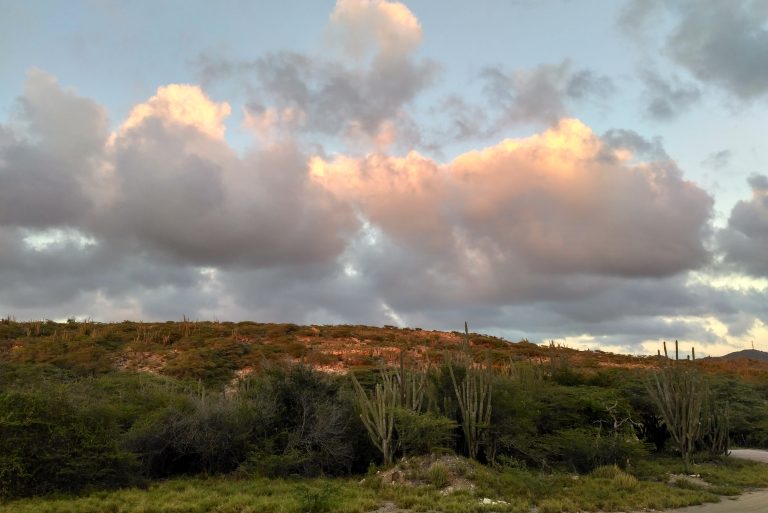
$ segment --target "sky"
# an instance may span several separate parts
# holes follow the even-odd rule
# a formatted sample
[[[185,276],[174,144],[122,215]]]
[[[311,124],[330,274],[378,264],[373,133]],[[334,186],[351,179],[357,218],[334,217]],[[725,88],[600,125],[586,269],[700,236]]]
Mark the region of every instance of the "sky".
[[[390,325],[455,330],[468,320],[471,330],[518,340],[653,355],[664,340],[676,340],[706,356],[747,348],[768,349],[768,41],[768,0],[523,0],[460,2],[361,0],[264,2],[243,0],[81,1],[0,0],[0,314],[20,319],[201,320]]]

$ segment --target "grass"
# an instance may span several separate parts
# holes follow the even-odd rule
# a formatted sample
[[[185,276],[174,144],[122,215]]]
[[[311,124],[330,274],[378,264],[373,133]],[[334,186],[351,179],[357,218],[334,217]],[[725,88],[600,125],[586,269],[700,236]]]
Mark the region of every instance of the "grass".
[[[326,512],[361,513],[375,509],[379,502],[372,493],[351,480],[309,479],[298,480],[252,479],[239,480],[224,477],[174,479],[154,484],[147,489],[127,489],[110,492],[98,492],[82,497],[20,500],[0,506],[0,512],[7,513],[206,513],[322,513]]]
[[[516,469],[496,471],[475,464],[467,476],[474,484],[474,488],[458,490],[448,493],[438,485],[445,485],[444,476],[429,476],[436,481],[423,486],[385,485],[379,487],[363,486],[355,479],[236,479],[231,477],[183,478],[154,483],[147,489],[132,488],[108,492],[102,491],[82,496],[26,499],[0,504],[0,513],[356,513],[370,512],[387,503],[393,503],[397,508],[420,512],[434,511],[448,513],[492,511],[518,513],[528,512],[535,505],[541,513],[588,511],[618,511],[672,508],[717,501],[720,495],[733,495],[751,488],[768,487],[768,465],[732,460],[696,465],[694,471],[712,486],[708,488],[671,486],[668,477],[680,470],[676,459],[652,458],[640,464],[630,473],[614,467],[601,468],[589,475],[527,471]],[[491,498],[493,504],[483,504],[483,498]]]

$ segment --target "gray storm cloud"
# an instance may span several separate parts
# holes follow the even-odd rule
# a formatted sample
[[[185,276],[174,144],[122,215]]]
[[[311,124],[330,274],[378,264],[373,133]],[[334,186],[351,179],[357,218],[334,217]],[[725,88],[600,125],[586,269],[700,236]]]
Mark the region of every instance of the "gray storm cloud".
[[[89,99],[81,98],[59,86],[55,78],[38,70],[29,73],[23,96],[18,101],[13,124],[18,129],[12,130],[10,126],[0,129],[0,226],[14,226],[30,228],[41,228],[81,223],[94,202],[86,192],[87,185],[93,181],[108,137],[108,124],[105,110]]]

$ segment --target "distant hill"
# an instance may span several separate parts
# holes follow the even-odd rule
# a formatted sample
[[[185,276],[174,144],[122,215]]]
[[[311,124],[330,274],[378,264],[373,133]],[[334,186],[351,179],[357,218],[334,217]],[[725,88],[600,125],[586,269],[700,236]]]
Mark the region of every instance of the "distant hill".
[[[723,359],[731,360],[738,359],[750,359],[757,360],[768,361],[768,352],[752,349],[747,349],[743,350],[730,353],[721,357]]]

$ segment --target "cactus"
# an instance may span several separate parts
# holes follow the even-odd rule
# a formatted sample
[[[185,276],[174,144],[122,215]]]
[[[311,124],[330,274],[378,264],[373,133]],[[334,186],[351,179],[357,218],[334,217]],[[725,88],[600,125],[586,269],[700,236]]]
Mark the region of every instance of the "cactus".
[[[708,384],[692,365],[696,359],[695,347],[692,347],[685,363],[678,362],[678,341],[675,340],[675,360],[666,362],[662,369],[654,374],[652,379],[647,385],[650,394],[660,411],[663,419],[684,460],[687,470],[690,465],[690,458],[695,448],[702,448],[708,451],[711,456],[727,455],[729,451],[730,421],[730,411],[727,403],[723,406],[717,404]],[[664,348],[666,355],[666,342]]]
[[[727,402],[721,408],[715,401],[708,389],[702,413],[702,438],[701,442],[712,457],[728,455],[730,450],[730,408]]]
[[[427,383],[427,372],[406,369],[404,362],[404,355],[401,350],[399,360],[399,367],[394,371],[389,371],[382,367],[380,371],[380,382],[376,384],[370,395],[365,391],[353,374],[351,375],[360,417],[372,441],[383,456],[385,465],[391,464],[398,445],[394,439],[396,413],[398,408],[403,408],[417,413],[421,411]]]
[[[427,361],[427,368],[422,371],[416,371],[406,368],[404,364],[404,353],[401,349],[399,357],[399,367],[395,377],[399,386],[400,392],[400,398],[398,406],[417,412],[421,411],[426,388],[429,365],[429,361]]]
[[[469,457],[477,460],[482,434],[488,427],[490,423],[492,408],[492,386],[490,372],[490,365],[480,369],[474,368],[469,364],[462,382],[458,383],[453,367],[450,363],[448,367],[456,397],[462,417],[462,428],[465,438]],[[465,347],[468,351],[469,343],[468,326],[465,321]]]
[[[701,434],[701,419],[702,407],[707,394],[704,382],[696,371],[681,365],[666,365],[658,372],[654,373],[652,379],[647,385],[649,393],[661,412],[662,417],[683,459],[686,469],[690,469],[690,464],[695,445]]]
[[[389,465],[393,462],[393,458],[396,448],[393,442],[395,411],[400,398],[399,384],[390,373],[383,370],[381,372],[382,381],[376,384],[373,392],[369,395],[362,387],[353,374],[352,379],[361,420],[365,426],[373,443],[383,456],[385,465]]]

